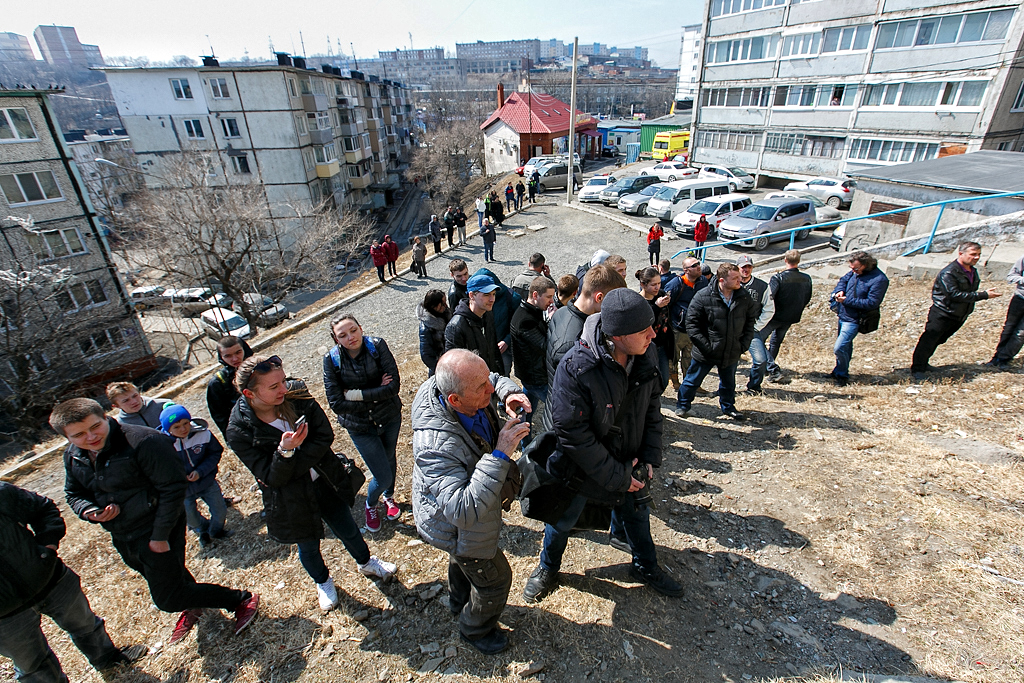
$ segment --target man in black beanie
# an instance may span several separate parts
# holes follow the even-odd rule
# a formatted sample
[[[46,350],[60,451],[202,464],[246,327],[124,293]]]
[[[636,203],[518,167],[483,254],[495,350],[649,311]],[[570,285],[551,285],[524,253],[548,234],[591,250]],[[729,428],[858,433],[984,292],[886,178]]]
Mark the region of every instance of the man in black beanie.
[[[650,345],[655,336],[653,311],[645,299],[635,291],[622,288],[607,292],[600,312],[587,317],[580,340],[563,358],[557,368],[548,403],[558,446],[547,462],[547,471],[562,481],[574,495],[562,517],[553,524],[546,525],[540,561],[524,588],[524,600],[535,604],[557,588],[560,565],[571,532],[587,504],[612,509],[612,526],[623,529],[632,554],[631,575],[664,595],[681,597],[683,588],[659,567],[649,521],[649,481],[662,459],[661,383],[655,346]]]

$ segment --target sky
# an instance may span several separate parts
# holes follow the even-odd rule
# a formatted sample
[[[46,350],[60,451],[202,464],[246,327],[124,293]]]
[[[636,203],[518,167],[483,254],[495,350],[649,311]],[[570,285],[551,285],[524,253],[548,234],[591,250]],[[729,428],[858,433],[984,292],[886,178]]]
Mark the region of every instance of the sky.
[[[165,61],[178,54],[197,58],[213,51],[222,59],[241,58],[247,49],[250,59],[270,59],[270,42],[276,51],[300,54],[323,54],[329,49],[351,55],[353,45],[357,58],[376,57],[379,50],[408,49],[412,32],[412,48],[444,47],[454,52],[456,42],[555,38],[570,44],[577,35],[581,44],[598,42],[621,48],[637,46],[649,47],[649,57],[665,68],[678,68],[682,25],[702,23],[703,0],[617,0],[501,2],[497,0],[379,0],[308,2],[253,0],[176,0],[170,3],[147,0],[38,0],[9,4],[0,15],[0,31],[27,35],[39,58],[32,32],[38,24],[74,26],[82,43],[99,45],[104,56],[145,56],[154,61]]]

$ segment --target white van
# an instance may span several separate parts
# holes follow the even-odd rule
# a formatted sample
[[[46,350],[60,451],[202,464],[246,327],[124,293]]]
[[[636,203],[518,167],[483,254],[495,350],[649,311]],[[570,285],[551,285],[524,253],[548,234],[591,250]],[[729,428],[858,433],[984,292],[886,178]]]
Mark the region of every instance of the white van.
[[[723,180],[705,179],[698,178],[668,183],[652,196],[646,210],[648,216],[670,221],[678,214],[686,210],[696,202],[713,196],[730,194],[729,183]]]

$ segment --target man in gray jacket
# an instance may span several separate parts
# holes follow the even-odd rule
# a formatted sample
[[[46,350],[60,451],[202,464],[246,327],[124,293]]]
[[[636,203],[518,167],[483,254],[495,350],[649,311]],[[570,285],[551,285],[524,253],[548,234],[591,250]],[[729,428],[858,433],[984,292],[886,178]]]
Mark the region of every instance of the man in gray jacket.
[[[1012,284],[1017,285],[1010,301],[1004,326],[993,359],[986,365],[1002,370],[1008,369],[1010,361],[1014,358],[1024,345],[1024,257],[1020,257],[1012,268],[1006,279]]]
[[[498,654],[508,646],[508,636],[497,624],[508,598],[512,576],[510,565],[498,545],[502,522],[502,509],[509,510],[522,477],[510,457],[529,430],[529,425],[516,417],[516,409],[532,410],[528,400],[516,383],[496,373],[490,373],[482,358],[465,349],[454,349],[441,356],[434,375],[420,387],[412,407],[414,464],[412,488],[414,519],[419,533],[425,541],[449,554],[448,576],[451,612],[459,617],[460,636],[484,654]],[[496,408],[496,397],[503,401],[510,419],[501,427]]]

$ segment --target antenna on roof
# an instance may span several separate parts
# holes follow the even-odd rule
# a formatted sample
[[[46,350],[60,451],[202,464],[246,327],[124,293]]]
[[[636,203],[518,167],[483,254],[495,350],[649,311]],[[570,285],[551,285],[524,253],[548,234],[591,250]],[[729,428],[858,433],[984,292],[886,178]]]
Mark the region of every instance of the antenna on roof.
[[[275,55],[275,50],[273,42],[271,37],[268,34],[268,40],[270,52],[271,56]]]
[[[355,54],[353,42],[350,42],[350,47],[352,51],[353,60],[356,70],[358,70],[358,62]]]
[[[303,36],[301,31],[299,31],[300,40],[300,44],[302,51],[303,57],[306,57],[306,52],[305,52]]]
[[[205,34],[208,40],[208,44],[210,48],[210,56],[215,58],[216,57],[214,49],[212,45],[209,34]]]

